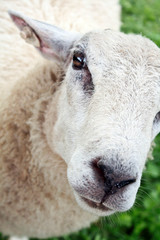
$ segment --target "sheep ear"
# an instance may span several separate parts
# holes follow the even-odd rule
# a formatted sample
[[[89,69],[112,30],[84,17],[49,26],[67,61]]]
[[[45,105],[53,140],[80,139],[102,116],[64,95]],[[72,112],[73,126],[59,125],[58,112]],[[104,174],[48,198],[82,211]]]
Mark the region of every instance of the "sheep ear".
[[[16,25],[21,31],[21,36],[29,43],[33,45],[36,49],[40,51],[43,56],[50,59],[55,59],[59,61],[64,61],[66,60],[70,50],[70,48],[72,48],[74,42],[80,37],[80,33],[74,33],[65,31],[59,28],[46,23],[35,20],[32,19],[22,14],[18,13],[14,11],[9,11],[9,14]]]

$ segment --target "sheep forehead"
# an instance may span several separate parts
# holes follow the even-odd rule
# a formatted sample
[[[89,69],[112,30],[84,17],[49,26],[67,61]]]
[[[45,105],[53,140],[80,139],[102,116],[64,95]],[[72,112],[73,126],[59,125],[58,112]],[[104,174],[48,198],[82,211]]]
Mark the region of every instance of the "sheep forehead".
[[[87,56],[87,60],[91,67],[97,65],[101,68],[104,73],[105,67],[107,70],[112,67],[121,66],[131,69],[137,69],[137,65],[143,67],[143,66],[155,68],[155,72],[159,71],[160,63],[160,50],[153,42],[146,38],[139,35],[127,34],[129,35],[123,33],[110,30],[105,30],[100,32],[91,32],[84,35],[80,40],[78,44],[78,48],[80,46],[81,49],[83,49]]]
[[[85,51],[89,69],[90,69],[95,87],[96,90],[93,99],[97,106],[99,102],[98,99],[106,98],[106,102],[110,102],[111,105],[116,103],[122,106],[129,106],[134,100],[134,107],[137,103],[137,107],[142,108],[146,111],[154,109],[158,106],[160,93],[160,50],[153,42],[141,36],[133,35],[129,35],[109,30],[101,32],[92,32],[85,35],[80,41],[81,47],[82,45]]]
[[[87,63],[92,75],[95,84],[97,83],[102,85],[104,89],[104,86],[109,84],[115,86],[117,80],[118,85],[120,84],[120,80],[124,84],[130,83],[137,84],[150,89],[153,87],[152,91],[153,90],[160,85],[160,49],[151,41],[141,36],[135,35],[126,35],[126,34],[110,30],[106,30],[102,32],[92,32],[87,34],[80,40],[80,44],[86,53]],[[128,82],[132,80],[134,82]]]
[[[91,52],[93,55],[94,51],[96,56],[98,52],[100,56],[102,54],[104,55],[103,56],[114,53],[121,54],[123,57],[123,54],[130,53],[132,57],[137,57],[137,52],[139,56],[141,54],[144,58],[146,57],[153,56],[157,57],[157,53],[160,58],[160,51],[156,45],[150,40],[140,35],[130,34],[125,34],[117,31],[109,30],[103,30],[105,31],[90,32],[84,35],[79,41],[80,43],[87,53]]]

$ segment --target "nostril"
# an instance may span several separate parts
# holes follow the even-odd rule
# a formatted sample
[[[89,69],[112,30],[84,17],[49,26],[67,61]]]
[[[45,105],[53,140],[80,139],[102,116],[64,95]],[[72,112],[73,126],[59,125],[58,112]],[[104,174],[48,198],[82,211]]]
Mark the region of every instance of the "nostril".
[[[99,156],[97,159],[96,157],[93,161],[92,159],[92,167],[97,176],[101,177],[103,180],[105,184],[106,180],[109,185],[111,185],[111,181],[113,183],[114,176],[114,172],[112,168],[104,163]]]
[[[128,180],[124,180],[119,182],[115,184],[115,187],[119,189],[125,187],[125,186],[135,182],[137,180],[135,179],[130,179]]]
[[[104,164],[102,160],[98,160],[100,161],[97,161],[97,167],[101,170],[105,177],[105,175],[109,176],[107,175],[112,175],[113,173],[113,169],[105,164]]]
[[[98,157],[94,159],[94,161],[93,159],[91,163],[92,169],[93,169],[95,174],[96,174],[96,176],[100,181],[100,178],[103,184],[105,180],[105,178],[104,174],[105,168],[104,164],[103,166],[99,166],[99,161],[100,163],[101,158]]]

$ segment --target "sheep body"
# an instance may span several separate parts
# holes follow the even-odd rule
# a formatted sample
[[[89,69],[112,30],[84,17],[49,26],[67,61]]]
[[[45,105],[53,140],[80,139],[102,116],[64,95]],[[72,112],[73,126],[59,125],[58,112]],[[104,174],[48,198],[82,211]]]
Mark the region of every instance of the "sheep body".
[[[83,32],[96,28],[101,29],[106,28],[119,29],[120,23],[120,8],[117,0],[100,1],[98,0],[84,1],[48,0],[44,1],[36,0],[8,1],[2,0],[0,8],[1,30],[0,41],[1,45],[0,52],[1,52],[0,65],[1,70],[0,83],[1,96],[0,97],[0,187],[0,230],[5,234],[21,236],[41,237],[42,238],[61,235],[81,229],[82,227],[89,226],[91,222],[95,221],[98,217],[81,209],[77,204],[72,191],[67,181],[66,172],[66,163],[55,153],[50,149],[50,140],[47,135],[48,127],[56,121],[56,100],[59,94],[57,89],[62,77],[61,70],[59,66],[41,58],[33,48],[25,43],[20,37],[16,28],[10,19],[7,13],[7,9],[13,9],[24,13],[32,18],[42,20],[61,27],[67,30],[71,30]],[[48,107],[52,103],[52,110]],[[45,122],[46,113],[48,118]]]

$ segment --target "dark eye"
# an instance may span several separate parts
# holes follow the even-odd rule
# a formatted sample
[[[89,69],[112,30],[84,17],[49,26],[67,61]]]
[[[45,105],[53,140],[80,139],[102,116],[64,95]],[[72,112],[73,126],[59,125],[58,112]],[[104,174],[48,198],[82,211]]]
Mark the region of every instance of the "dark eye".
[[[81,70],[81,69],[85,68],[86,64],[86,60],[84,54],[81,52],[74,52],[73,58],[73,62],[72,65],[73,69],[77,70]]]
[[[155,117],[154,120],[153,124],[157,124],[160,120],[160,112],[158,112]]]

